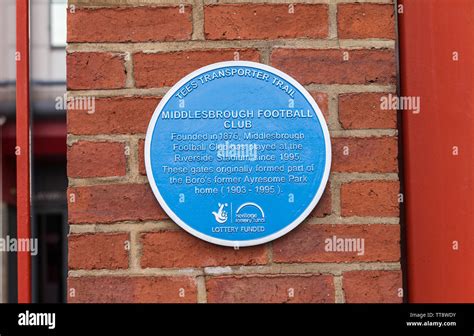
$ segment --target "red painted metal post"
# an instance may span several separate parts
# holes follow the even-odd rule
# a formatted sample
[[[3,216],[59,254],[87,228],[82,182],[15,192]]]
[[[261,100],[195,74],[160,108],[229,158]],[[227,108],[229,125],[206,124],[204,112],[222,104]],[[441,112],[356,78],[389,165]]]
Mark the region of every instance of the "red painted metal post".
[[[30,118],[29,81],[29,0],[16,0],[16,67],[17,71],[16,76],[16,131],[17,145],[16,149],[17,159],[17,239],[30,239],[31,235],[30,222]],[[31,303],[31,257],[28,251],[17,252],[18,282],[18,303]]]
[[[416,114],[407,111],[403,112],[403,131],[407,229],[408,289],[409,303],[444,302],[474,302],[474,99],[473,81],[474,77],[474,2],[470,0],[400,0],[403,12],[398,15],[400,24],[401,90],[403,96],[420,97],[420,111]]]

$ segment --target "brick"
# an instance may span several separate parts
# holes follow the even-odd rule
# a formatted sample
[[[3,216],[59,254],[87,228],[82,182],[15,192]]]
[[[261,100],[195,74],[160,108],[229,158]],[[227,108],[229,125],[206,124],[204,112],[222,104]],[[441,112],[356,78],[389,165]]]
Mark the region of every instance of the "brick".
[[[345,295],[345,299],[347,303],[401,303],[403,298],[398,295],[400,287],[402,289],[402,277],[400,271],[353,271],[343,273],[343,287]]]
[[[337,15],[338,37],[344,39],[382,38],[389,39],[395,39],[395,29],[394,8],[393,4],[382,4],[356,3],[354,4],[339,4],[337,10]]]
[[[322,113],[326,121],[326,123],[329,119],[328,97],[327,93],[312,91],[310,93],[313,98],[316,102]]]
[[[381,97],[385,96],[389,93],[349,93],[339,95],[338,100],[338,106],[339,120],[343,129],[395,129],[397,126],[397,115],[395,110],[381,110]]]
[[[125,242],[129,240],[129,233],[95,233],[93,234],[74,234],[69,236],[68,245],[69,249],[68,258],[68,263],[69,269],[85,269],[89,270],[96,269],[124,269],[128,268],[128,252],[125,248]]]
[[[318,203],[311,213],[310,212],[309,218],[319,218],[324,217],[331,214],[332,210],[332,198],[331,191],[330,182],[328,182],[322,196],[321,197]]]
[[[126,79],[126,72],[124,62],[124,55],[112,53],[88,52],[75,52],[73,53],[68,53],[66,57],[67,65],[67,87],[72,90],[95,89],[119,89],[125,87]]]
[[[271,39],[286,38],[326,38],[328,35],[328,5],[320,5],[298,4],[293,7],[295,13],[291,13],[287,4],[276,4],[272,5],[268,4],[235,4],[233,5],[213,5],[205,7],[205,27],[204,27],[206,39],[217,40]]]
[[[287,73],[304,85],[309,84],[396,84],[396,72],[395,55],[393,50],[377,49],[367,50],[363,49],[353,50],[331,49],[327,50],[307,49],[295,49],[277,48],[272,51],[271,58],[271,64],[275,67]],[[343,59],[343,52],[348,52],[349,58],[346,62]]]
[[[370,216],[395,217],[399,217],[399,205],[398,201],[399,185],[399,181],[358,181],[354,182],[341,184],[341,212],[342,216]]]
[[[215,303],[305,303],[334,303],[334,292],[333,277],[329,275],[296,276],[292,275],[279,275],[277,276],[227,276],[215,277],[207,280],[207,296],[208,302]]]
[[[153,97],[115,97],[113,98],[100,98],[95,100],[95,112],[90,114],[82,110],[68,110],[67,117],[68,133],[82,135],[109,134],[145,134],[152,115],[160,100],[159,98]]]
[[[332,138],[332,152],[333,156],[332,167],[332,171],[337,172],[398,172],[398,163],[397,159],[398,153],[398,143],[396,137],[381,137],[359,138],[353,137],[351,138]]]
[[[169,86],[173,85],[184,76],[197,69],[215,62],[234,60],[235,55],[238,51],[240,60],[254,61],[258,62],[260,58],[259,51],[252,49],[223,49],[221,50],[203,50],[185,51],[161,53],[136,53],[133,57],[135,82],[137,87],[146,88]]]
[[[362,225],[356,224],[346,225],[338,224],[334,225],[318,224],[311,225],[303,225],[273,243],[273,262],[290,263],[325,262],[392,262],[399,261],[400,257],[400,233],[398,225],[383,225],[379,224],[367,225]],[[359,255],[355,245],[350,247],[348,251],[338,251],[330,250],[331,246],[327,244],[326,240],[329,239],[332,243],[334,235],[336,238],[349,239],[364,239],[364,243],[363,254]]]
[[[108,8],[77,8],[74,13],[68,13],[68,42],[136,42],[159,41],[177,41],[190,39],[192,32],[192,8],[189,6],[184,7],[184,13],[180,13],[180,7],[154,7],[146,6],[148,7]]]
[[[118,184],[114,185],[99,185],[76,187],[72,187],[68,189],[69,205],[69,221],[72,224],[89,223],[110,223],[120,221],[132,220],[136,221],[155,220],[162,220],[168,218],[155,198],[148,184]],[[74,197],[74,202],[71,202],[71,197]]]
[[[142,249],[141,268],[161,268],[197,267],[214,266],[241,265],[259,265],[267,263],[267,254],[265,245],[243,248],[236,251],[232,248],[219,246],[211,244],[196,238],[185,231],[168,231],[144,233],[141,237]]]
[[[197,293],[196,284],[194,278],[184,276],[168,277],[161,276],[157,277],[147,276],[139,276],[135,277],[123,276],[106,276],[102,277],[69,277],[68,282],[68,302],[73,303],[193,303],[197,302]],[[72,298],[71,292],[75,294]]]
[[[129,252],[122,243],[130,238],[128,232],[75,233],[69,236],[69,264],[71,270],[103,270],[93,277],[82,271],[71,272],[68,285],[75,295],[69,302],[197,302],[196,278],[184,270],[209,267],[236,268],[249,265],[256,273],[261,266],[273,262],[277,268],[283,264],[292,264],[304,269],[306,263],[353,263],[396,262],[400,260],[400,225],[382,224],[326,224],[321,219],[338,210],[339,205],[333,209],[332,201],[340,201],[341,217],[359,216],[399,217],[398,181],[352,181],[351,175],[345,174],[333,195],[329,184],[321,199],[304,224],[268,245],[262,245],[236,250],[207,243],[179,229],[139,233],[135,247],[141,268],[175,269],[173,275],[152,275],[148,272],[132,273],[125,271],[114,273],[110,270],[129,270]],[[242,45],[239,40],[328,39],[328,4],[294,4],[295,14],[288,13],[288,4],[270,3],[204,4],[204,28],[205,40],[214,41],[209,46],[175,48],[159,51],[139,47],[130,56],[135,86],[139,88],[167,88],[189,73],[211,63],[235,59],[237,50],[241,60],[261,61],[260,49],[250,44]],[[94,113],[70,108],[67,113],[68,135],[87,135],[87,140],[76,142],[68,148],[68,176],[74,178],[92,178],[112,176],[126,176],[129,168],[145,176],[144,139],[148,124],[160,98],[148,96],[116,97],[96,98]],[[113,44],[142,42],[182,44],[192,39],[192,6],[185,5],[185,14],[179,14],[177,5],[120,7],[106,5],[78,9],[68,17],[68,42]],[[362,84],[396,85],[395,49],[300,49],[282,45],[270,51],[270,64],[288,73],[304,85]],[[334,277],[330,274],[286,274],[207,274],[205,278],[208,302],[335,302]],[[70,224],[105,224],[121,222],[132,223],[169,219],[159,205],[148,185],[138,183],[93,185],[91,180],[69,188],[69,217]],[[332,137],[333,160],[332,169],[335,173],[397,173],[397,137]],[[126,87],[125,52],[119,47],[112,51],[97,52],[71,51],[67,57],[69,90],[114,90]],[[393,7],[387,4],[347,3],[338,3],[338,39],[395,39]],[[339,94],[335,112],[342,128],[348,130],[397,129],[397,111],[380,110],[380,98],[388,93],[364,92]],[[401,282],[400,271],[370,271],[342,272],[346,302],[401,302],[397,295]],[[325,238],[364,238],[364,254],[325,251]],[[115,135],[131,136],[139,141],[134,166],[129,167],[122,140],[103,140]],[[329,97],[327,92],[312,90],[311,94],[328,121],[329,117]],[[342,147],[348,145],[350,155],[343,156]],[[225,46],[217,41],[235,41],[234,45]],[[343,61],[343,52],[348,52],[349,60]],[[312,221],[324,224],[308,224]]]
[[[124,176],[126,173],[126,166],[125,147],[124,143],[112,142],[79,141],[68,148],[67,157],[67,169],[69,177],[80,178],[114,176]]]
[[[146,170],[144,158],[144,149],[145,141],[144,139],[140,139],[139,141],[138,148],[138,154],[139,164],[138,162],[139,167],[138,169],[140,174],[142,175],[146,175]]]

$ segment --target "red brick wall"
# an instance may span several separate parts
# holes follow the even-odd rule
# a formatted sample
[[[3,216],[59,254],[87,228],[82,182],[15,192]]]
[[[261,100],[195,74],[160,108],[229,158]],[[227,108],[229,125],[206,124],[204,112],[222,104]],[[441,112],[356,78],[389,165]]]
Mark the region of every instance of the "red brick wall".
[[[95,113],[73,108],[68,111],[69,241],[69,302],[402,302],[400,265],[399,192],[397,130],[396,112],[380,110],[380,97],[396,91],[395,25],[393,5],[390,0],[352,2],[348,0],[253,1],[177,0],[71,0],[68,18],[67,78],[70,97],[95,97]],[[159,100],[174,83],[189,72],[210,63],[235,59],[256,61],[274,66],[293,76],[312,93],[327,119],[332,139],[333,153],[332,171],[326,192],[311,216],[296,229],[273,243],[237,250],[206,243],[183,231],[165,215],[148,186],[143,163],[143,143],[148,122]],[[325,251],[325,239],[333,237],[365,239],[365,253]]]

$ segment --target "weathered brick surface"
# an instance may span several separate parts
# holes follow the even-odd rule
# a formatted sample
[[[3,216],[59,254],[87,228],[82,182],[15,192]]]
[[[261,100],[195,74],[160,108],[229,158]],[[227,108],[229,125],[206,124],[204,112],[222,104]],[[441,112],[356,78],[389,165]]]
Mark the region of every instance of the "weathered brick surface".
[[[303,225],[295,230],[292,234],[283,237],[275,241],[273,245],[273,258],[274,262],[290,263],[323,262],[355,262],[368,261],[372,262],[379,261],[390,262],[399,261],[400,257],[400,250],[399,246],[400,232],[398,225],[383,225],[379,224],[367,225],[362,225],[356,224],[346,225],[338,224],[334,225],[320,224],[313,225]],[[339,249],[339,243],[338,239],[345,239],[343,249]],[[363,238],[363,245],[360,243]],[[359,239],[358,243],[355,239]]]
[[[109,223],[128,220],[142,221],[147,220],[160,220],[168,218],[157,202],[148,184],[118,184],[116,185],[99,185],[76,187],[72,187],[68,189],[69,205],[69,220],[71,224],[88,223]]]
[[[89,113],[83,110],[69,110],[67,116],[68,132],[72,134],[83,135],[110,134],[130,134],[145,133],[150,119],[155,109],[159,102],[159,99],[154,97],[114,97],[112,98],[99,98],[95,100],[95,113]]]
[[[391,269],[400,259],[400,229],[395,220],[399,215],[397,120],[396,111],[381,109],[381,98],[395,91],[397,81],[395,45],[395,21],[393,4],[365,3],[350,0],[337,3],[335,11],[330,11],[330,3],[238,2],[234,3],[164,4],[112,0],[106,1],[74,0],[76,13],[68,13],[67,87],[73,94],[95,97],[95,111],[69,109],[67,115],[68,134],[69,218],[71,229],[69,240],[69,302],[400,302],[401,271]],[[286,72],[308,88],[329,125],[333,152],[331,174],[326,190],[307,220],[299,227],[269,244],[236,250],[206,243],[175,227],[156,200],[146,181],[144,158],[144,139],[150,118],[166,90],[192,71],[215,62],[245,60],[266,63]],[[352,250],[336,251],[327,249],[327,239],[364,239],[364,254]],[[369,263],[372,271],[345,271],[349,267],[362,270]],[[130,240],[131,250],[123,248],[125,240]]]
[[[166,277],[159,276],[155,277],[149,276],[126,277],[110,276],[101,276],[99,277],[70,277],[68,281],[69,295],[68,301],[72,303],[193,303],[197,301],[197,292],[195,279],[186,276]]]
[[[384,172],[389,173],[398,171],[398,163],[397,159],[398,151],[397,137],[378,137],[364,138],[347,137],[343,138],[332,138],[333,161],[332,168],[334,172]]]
[[[144,157],[144,150],[145,140],[141,139],[139,140],[138,149],[138,155],[139,161],[138,165],[139,173],[142,175],[146,175],[146,171]]]
[[[325,38],[328,34],[328,6],[320,4],[315,5],[311,4],[301,4],[293,5],[293,12],[287,4],[258,4],[254,5],[242,4],[231,4],[229,5],[216,5],[206,6],[205,11],[205,37],[211,40],[267,39],[288,38]]]
[[[396,84],[396,79],[395,55],[393,50],[347,50],[331,49],[327,50],[313,49],[297,49],[277,48],[272,51],[271,58],[271,64],[276,67],[288,73],[303,84]],[[348,60],[344,60],[345,53],[347,53]]]
[[[338,105],[339,113],[339,120],[343,129],[391,129],[396,128],[397,122],[396,110],[385,110],[381,109],[381,98],[386,97],[389,93],[350,93],[339,95]]]
[[[317,104],[326,120],[327,121],[328,121],[329,115],[328,98],[328,94],[327,93],[312,91],[313,92],[309,92]]]
[[[162,267],[167,268],[216,266],[237,265],[255,265],[266,264],[268,260],[266,246],[259,246],[239,249],[235,250],[231,248],[214,245],[198,239],[183,231],[163,231],[161,232],[152,232],[142,234],[141,241],[142,247],[141,266],[144,268],[158,268]]]
[[[172,7],[142,7],[120,8],[79,8],[73,13],[68,13],[68,42],[136,42],[159,41],[175,41],[186,40],[190,38],[192,33],[192,7],[186,6],[183,11],[180,7],[174,6]]]
[[[129,262],[129,257],[126,243],[129,242],[129,233],[95,233],[93,234],[74,234],[69,236],[69,245],[68,264],[70,269],[124,269],[128,268]]]
[[[347,303],[402,303],[402,298],[399,294],[402,287],[402,279],[400,271],[354,271],[343,273],[343,287]]]
[[[207,281],[207,296],[209,302],[218,303],[230,303],[234,302],[251,303],[300,303],[304,302],[315,303],[327,303],[334,302],[334,288],[332,276],[326,275],[296,276],[290,275],[280,276],[225,276],[212,278]]]
[[[358,181],[354,182],[344,183],[341,187],[341,212],[343,216],[368,216],[395,217],[399,217],[399,205],[398,201],[399,185],[399,181]]]
[[[312,218],[317,218],[324,217],[331,214],[332,212],[332,198],[330,182],[328,182],[328,183],[323,194],[320,199],[318,203],[309,216],[310,220]]]
[[[134,71],[136,86],[142,88],[148,88],[168,86],[172,86],[180,79],[189,73],[202,67],[209,64],[222,61],[231,61],[237,59],[258,62],[260,58],[259,52],[254,49],[227,49],[223,50],[204,50],[182,51],[162,53],[136,53],[133,58],[134,62]]]
[[[124,176],[126,173],[126,163],[125,146],[123,143],[111,142],[99,142],[81,141],[68,147],[68,159],[67,168],[69,177],[80,178],[96,177],[119,176]]]
[[[337,10],[338,36],[343,39],[377,38],[395,39],[395,29],[394,4],[382,4],[358,3],[350,4],[339,4]]]
[[[86,52],[67,53],[67,88],[73,90],[96,89],[119,89],[125,87],[126,79],[126,73],[123,54],[112,53]]]

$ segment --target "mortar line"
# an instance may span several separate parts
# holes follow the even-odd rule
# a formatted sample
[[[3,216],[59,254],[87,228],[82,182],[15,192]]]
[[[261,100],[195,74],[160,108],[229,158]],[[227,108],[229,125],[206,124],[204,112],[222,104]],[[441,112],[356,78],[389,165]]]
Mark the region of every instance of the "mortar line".
[[[169,91],[170,87],[161,87],[159,88],[126,88],[110,90],[106,89],[102,90],[93,89],[89,90],[70,90],[67,92],[68,98],[81,97],[83,96],[101,98],[124,97],[132,97],[137,96],[154,97],[159,98],[164,96]],[[309,91],[318,91],[326,93],[331,91],[333,94],[352,93],[380,92],[381,93],[396,93],[396,85],[372,84],[307,84],[303,86]]]
[[[266,265],[260,266],[241,266],[215,267],[194,268],[190,267],[186,268],[148,268],[136,270],[127,269],[111,270],[104,269],[98,270],[69,270],[69,277],[92,276],[207,276],[230,275],[295,275],[330,274],[338,276],[345,272],[356,271],[382,270],[391,271],[400,271],[401,267],[399,262],[370,262],[348,263],[326,263],[300,263],[296,264],[286,263],[275,264],[270,266]]]
[[[334,39],[334,40],[338,38],[337,33],[337,4],[333,1],[329,1],[328,11],[329,37],[330,39]]]
[[[333,278],[335,290],[335,303],[345,303],[345,295],[343,287],[343,276],[341,275],[337,275]]]
[[[192,17],[193,23],[193,27],[192,40],[205,40],[204,25],[205,24],[204,19],[205,21],[204,12],[204,5],[203,0],[194,0],[193,2]]]
[[[200,303],[207,303],[207,296],[206,281],[205,276],[202,276],[200,275],[195,278],[197,291],[197,302]]]
[[[202,35],[202,39],[198,39],[183,41],[179,41],[133,42],[122,43],[114,42],[73,42],[69,43],[66,49],[68,54],[76,52],[105,52],[121,54],[127,53],[169,53],[183,51],[193,51],[213,49],[257,49],[269,46],[273,48],[285,48],[308,49],[320,50],[321,49],[337,49],[358,50],[362,49],[373,50],[387,49],[394,50],[396,41],[388,39],[349,39],[345,40],[300,38],[290,39],[256,40],[205,40],[204,32],[195,35]]]

